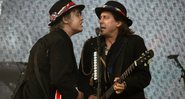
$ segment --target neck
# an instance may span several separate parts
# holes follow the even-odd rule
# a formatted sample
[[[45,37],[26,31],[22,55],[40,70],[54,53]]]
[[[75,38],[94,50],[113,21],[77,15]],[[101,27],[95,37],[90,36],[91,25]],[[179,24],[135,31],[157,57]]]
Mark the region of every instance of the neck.
[[[108,37],[105,37],[105,40],[107,48],[109,49],[116,40],[118,33],[117,32],[115,33],[111,33],[114,34]]]
[[[105,38],[106,45],[109,50],[112,45],[116,40],[116,37],[118,36],[112,36],[114,37],[109,37]]]
[[[62,29],[66,32],[69,37],[70,37],[74,34],[72,30],[71,31],[70,27],[66,26],[65,25]]]

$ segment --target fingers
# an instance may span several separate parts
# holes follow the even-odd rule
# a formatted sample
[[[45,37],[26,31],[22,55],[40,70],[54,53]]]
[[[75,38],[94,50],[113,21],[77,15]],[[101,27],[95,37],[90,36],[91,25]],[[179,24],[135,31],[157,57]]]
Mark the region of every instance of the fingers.
[[[117,94],[118,94],[122,93],[125,89],[125,87],[123,83],[119,84],[121,83],[115,83],[114,85],[114,89],[116,93]]]
[[[115,77],[114,82],[117,82],[119,79],[119,77]]]
[[[126,86],[126,82],[124,81],[121,83],[117,82],[119,79],[119,77],[116,77],[114,80],[115,83],[114,83],[113,87],[116,93],[116,94],[120,94],[121,93],[125,90]]]

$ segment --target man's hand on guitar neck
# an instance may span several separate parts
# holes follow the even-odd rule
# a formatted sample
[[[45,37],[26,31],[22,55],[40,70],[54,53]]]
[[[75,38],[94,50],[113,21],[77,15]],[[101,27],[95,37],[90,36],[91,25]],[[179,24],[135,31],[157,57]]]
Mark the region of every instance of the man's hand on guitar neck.
[[[115,77],[114,81],[113,88],[116,94],[120,94],[126,89],[126,85],[127,86],[125,81],[121,82],[119,81],[119,77]],[[87,98],[90,99],[97,99],[97,96],[95,95],[91,95]],[[102,98],[102,97],[101,96],[101,98]]]
[[[116,94],[119,94],[123,92],[126,88],[126,82],[124,81],[120,83],[119,81],[118,83],[119,77],[116,77],[114,80],[115,83],[114,83],[113,87],[115,91]]]

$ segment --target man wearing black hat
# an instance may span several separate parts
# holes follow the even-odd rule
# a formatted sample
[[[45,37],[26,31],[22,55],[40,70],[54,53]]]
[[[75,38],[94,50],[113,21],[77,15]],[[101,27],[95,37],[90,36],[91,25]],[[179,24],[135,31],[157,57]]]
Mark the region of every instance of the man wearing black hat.
[[[106,99],[145,99],[144,92],[144,88],[149,85],[151,78],[148,66],[143,66],[144,64],[135,68],[125,80],[121,82],[117,82],[122,73],[123,74],[128,67],[145,51],[147,50],[145,46],[144,41],[140,36],[134,34],[129,28],[132,24],[132,20],[127,17],[127,12],[125,7],[120,3],[116,1],[109,1],[101,7],[96,7],[95,12],[99,19],[100,28],[99,32],[100,36],[93,38],[91,38],[85,42],[83,49],[79,68],[81,79],[81,90],[83,90],[86,99],[97,99],[96,93],[97,93],[96,87],[97,89],[97,82],[94,78],[98,75],[95,74],[97,70],[96,63],[96,56],[95,52],[99,49],[101,72],[101,90],[102,96],[105,95],[106,90],[113,85],[113,92],[110,97],[106,97]],[[99,43],[96,42],[99,41]]]
[[[49,11],[50,17],[50,23],[48,24],[50,27],[50,33],[38,40],[31,50],[28,65],[26,72],[26,82],[24,86],[23,93],[23,99],[62,99],[73,99],[80,98],[78,97],[82,94],[78,89],[78,73],[77,66],[73,50],[73,46],[72,42],[70,38],[73,35],[82,31],[83,25],[82,27],[83,18],[80,12],[84,9],[84,5],[77,5],[73,2],[70,0],[59,0],[53,5]],[[40,77],[38,77],[38,75],[34,72],[39,72]],[[36,65],[38,69],[38,70],[39,71],[35,70]],[[41,83],[40,83],[38,79],[40,79]]]

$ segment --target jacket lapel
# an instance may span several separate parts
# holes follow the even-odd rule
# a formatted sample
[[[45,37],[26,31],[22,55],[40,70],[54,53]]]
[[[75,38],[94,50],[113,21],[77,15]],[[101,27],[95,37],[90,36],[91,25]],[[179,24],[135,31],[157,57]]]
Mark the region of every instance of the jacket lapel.
[[[113,70],[115,72],[115,76],[121,75],[120,74],[122,69],[123,59],[124,61],[124,56],[127,46],[126,48],[127,44],[128,38],[124,37],[120,36],[122,37],[117,38],[117,40],[110,50],[107,57],[107,67],[112,70],[108,70],[110,71],[108,72],[112,73],[110,72],[112,71],[113,74]],[[115,65],[119,65],[120,66],[115,66]]]

